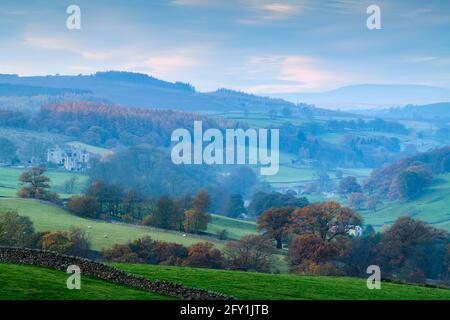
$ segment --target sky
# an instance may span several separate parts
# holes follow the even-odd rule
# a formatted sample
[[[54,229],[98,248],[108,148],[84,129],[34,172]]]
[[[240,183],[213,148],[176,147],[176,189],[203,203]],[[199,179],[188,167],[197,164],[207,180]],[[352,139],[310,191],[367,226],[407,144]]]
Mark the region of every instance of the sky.
[[[201,91],[211,91],[222,87],[259,94],[325,91],[352,84],[420,84],[450,88],[450,1],[393,0],[389,1],[365,0],[166,0],[34,0],[0,0],[0,73],[27,75],[70,74],[90,74],[98,71],[119,70],[145,73],[164,80],[189,82]],[[66,27],[67,7],[74,4],[81,8],[81,30],[70,30]],[[369,30],[366,25],[368,5],[377,4],[381,10],[381,30]]]

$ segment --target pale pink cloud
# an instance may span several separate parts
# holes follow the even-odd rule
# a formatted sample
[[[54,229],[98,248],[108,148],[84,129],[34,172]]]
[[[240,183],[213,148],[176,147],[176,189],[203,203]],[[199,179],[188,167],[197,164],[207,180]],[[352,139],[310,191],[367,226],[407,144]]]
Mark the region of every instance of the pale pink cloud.
[[[199,51],[192,49],[179,49],[168,52],[164,52],[149,56],[147,55],[139,57],[134,57],[134,59],[116,66],[116,69],[127,71],[145,72],[161,78],[177,80],[177,76],[184,71],[198,67],[203,64]]]
[[[335,86],[345,80],[334,73],[321,67],[321,63],[318,59],[306,56],[292,55],[278,56],[254,57],[249,60],[248,67],[248,75],[254,79],[261,78],[274,79],[274,81],[262,84],[246,87],[244,90],[255,93],[282,93],[315,90]]]

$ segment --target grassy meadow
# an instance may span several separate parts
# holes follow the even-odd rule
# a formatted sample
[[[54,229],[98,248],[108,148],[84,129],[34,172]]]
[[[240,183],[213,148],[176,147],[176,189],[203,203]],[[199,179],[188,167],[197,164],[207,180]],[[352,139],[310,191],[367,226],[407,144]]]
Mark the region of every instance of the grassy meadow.
[[[427,222],[438,228],[450,230],[450,174],[436,176],[431,186],[424,191],[418,198],[407,202],[397,201],[387,202],[380,206],[376,212],[362,211],[366,223],[372,224],[377,228],[381,228],[385,225],[391,225],[398,217],[407,215]]]
[[[149,236],[156,240],[179,243],[188,246],[201,241],[208,241],[213,243],[219,247],[223,247],[223,242],[210,237],[204,237],[188,234],[185,235],[178,232],[147,227],[134,225],[104,222],[96,220],[91,220],[76,216],[56,206],[35,200],[14,198],[0,198],[0,208],[16,210],[20,215],[29,217],[33,223],[36,231],[48,231],[53,230],[70,231],[72,228],[77,227],[85,231],[92,245],[92,250],[100,250],[104,248],[108,248],[117,243],[125,243],[142,237]],[[219,225],[218,229],[221,229]]]
[[[65,183],[73,177],[76,177],[75,187],[72,194],[82,194],[89,178],[85,175],[80,173],[74,173],[67,171],[60,171],[50,170],[45,173],[51,180],[50,184],[51,186],[51,190],[59,194],[61,198],[66,198],[72,195],[65,192]],[[0,167],[0,197],[15,197],[18,190],[20,189],[19,178],[22,173],[29,169],[22,168]]]
[[[114,264],[118,268],[130,273],[143,276],[151,280],[163,280],[180,283],[192,287],[212,290],[230,295],[242,300],[313,300],[317,299],[330,300],[384,300],[388,299],[403,300],[450,300],[450,290],[433,288],[415,285],[396,284],[383,282],[380,290],[369,290],[366,285],[366,280],[356,278],[289,275],[278,275],[232,271],[150,265]],[[2,286],[0,293],[0,300],[145,300],[165,300],[174,298],[154,293],[134,289],[109,283],[92,277],[82,277],[81,290],[68,290],[66,286],[67,274],[63,272],[40,267],[0,263],[0,282]]]
[[[279,275],[245,272],[176,267],[145,265],[115,264],[113,265],[130,273],[141,275],[151,280],[166,280],[184,284],[184,285],[216,291],[235,296],[239,299],[264,300],[291,300],[334,299],[341,300],[352,299],[375,300],[391,299],[406,300],[450,299],[450,290],[430,288],[420,286],[383,283],[381,290],[369,290],[366,285],[366,279],[342,277],[304,276],[296,275]]]
[[[63,272],[39,267],[23,265],[5,264],[0,263],[0,282],[1,286],[0,295],[0,300],[165,300],[173,298],[155,293],[143,291],[110,283],[99,279],[82,276],[81,290],[67,290],[66,283],[68,275]]]

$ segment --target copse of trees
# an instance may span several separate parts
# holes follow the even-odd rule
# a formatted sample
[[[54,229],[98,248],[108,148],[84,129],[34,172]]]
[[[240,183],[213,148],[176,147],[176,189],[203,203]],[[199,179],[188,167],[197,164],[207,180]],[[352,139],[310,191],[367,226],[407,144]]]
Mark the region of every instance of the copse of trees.
[[[324,275],[332,275],[339,274],[332,264],[331,261],[337,257],[339,252],[339,248],[337,244],[333,242],[325,241],[317,235],[313,234],[302,234],[294,239],[292,244],[289,249],[288,254],[288,259],[291,271],[298,273]]]
[[[188,248],[180,244],[156,241],[148,237],[135,240],[127,244],[115,244],[112,248],[103,250],[102,255],[106,261],[114,262],[135,263],[160,264],[168,265],[185,266],[216,269],[223,268],[224,264],[224,259],[221,251],[213,247],[211,243],[204,242],[194,244]]]
[[[162,196],[158,201],[152,213],[148,217],[145,221],[146,224],[149,225],[164,229],[170,229],[179,231],[183,229],[184,214],[177,205],[175,201],[170,197],[166,196]]]
[[[389,197],[393,199],[403,198],[408,199],[418,196],[431,182],[434,175],[448,172],[443,164],[450,155],[450,146],[445,147],[418,154],[412,157],[408,157],[379,169],[375,169],[371,174],[369,178],[364,182],[363,187],[364,192],[368,194],[377,196],[378,198]]]
[[[404,171],[399,174],[393,182],[390,193],[391,197],[409,200],[413,199],[420,195],[424,189],[430,185],[432,181],[432,176],[431,172],[422,166],[413,166]]]
[[[6,246],[19,247],[23,247],[28,245],[31,237],[34,233],[34,229],[33,224],[28,217],[19,216],[17,212],[13,211],[6,211],[0,210],[0,245]]]
[[[360,185],[355,177],[351,176],[347,176],[341,180],[338,187],[338,191],[340,194],[345,195],[352,193],[358,193],[362,191],[361,185]]]
[[[213,166],[203,165],[194,166],[182,165],[175,165],[171,160],[169,149],[160,146],[156,147],[146,144],[132,146],[118,151],[104,160],[93,164],[93,168],[89,172],[90,179],[95,182],[100,180],[109,185],[120,185],[125,190],[138,190],[142,194],[157,197],[165,195],[176,196],[195,193],[202,189],[210,190],[212,193],[220,195],[218,191],[219,187],[224,190],[227,189],[224,181],[229,179],[219,174],[219,168]],[[214,205],[217,206],[217,202],[228,200],[225,193],[225,198],[216,197]]]
[[[236,241],[231,241],[227,243],[223,252],[215,247],[210,242],[199,242],[188,247],[178,244],[152,240],[150,237],[135,240],[127,244],[116,244],[109,248],[102,251],[103,258],[107,261],[112,262],[158,264],[194,267],[199,268],[222,269],[228,269],[245,271],[268,272],[272,270],[274,249],[270,240],[264,237],[257,235],[248,235]]]
[[[339,274],[338,268],[331,262],[339,256],[341,251],[347,244],[349,237],[349,232],[362,224],[362,220],[361,216],[349,208],[343,207],[338,202],[329,202],[325,203],[318,203],[312,204],[294,211],[292,218],[293,223],[292,227],[294,239],[289,249],[288,258],[291,270],[295,272],[310,274],[333,275]]]
[[[130,108],[99,103],[77,101],[54,104],[43,106],[31,123],[40,123],[36,129],[56,132],[75,137],[89,144],[113,147],[119,144],[130,146],[145,143],[149,143],[155,146],[167,144],[173,131],[178,128],[192,128],[194,120],[202,120],[204,127],[225,127],[226,121],[215,120],[199,115],[179,111]]]
[[[121,186],[113,184],[108,184],[100,180],[91,183],[85,195],[71,197],[66,206],[69,211],[83,217],[95,219],[119,219],[128,223],[138,223],[159,228],[192,233],[199,233],[205,231],[211,221],[211,216],[208,212],[211,205],[211,197],[207,191],[200,190],[194,198],[187,195],[177,200],[169,196],[162,196],[155,202],[152,198],[143,196],[138,192],[134,190],[125,191]]]
[[[85,194],[81,196],[75,196],[71,197],[66,206],[68,210],[77,215],[88,218],[99,219],[97,218],[105,219],[112,218],[117,219],[121,219],[127,222],[140,221],[143,217],[149,211],[152,206],[152,200],[145,197],[135,190],[131,190],[125,191],[121,186],[114,184],[108,184],[101,180],[97,180],[90,184]]]
[[[79,216],[95,219],[99,218],[101,211],[101,207],[99,203],[95,197],[88,195],[81,196],[72,196],[67,205],[67,209],[71,212]]]
[[[427,279],[432,279],[448,281],[449,275],[448,263],[450,256],[448,249],[450,242],[450,236],[447,231],[436,229],[421,221],[408,217],[400,217],[387,231],[368,235],[351,241],[340,259],[345,265],[345,270],[348,275],[365,277],[367,265],[374,264],[379,265],[385,278],[395,279],[412,282],[423,282]]]
[[[248,213],[252,216],[256,217],[260,215],[265,211],[272,208],[301,208],[309,204],[307,198],[303,197],[298,198],[293,195],[279,193],[277,192],[268,193],[262,192],[258,192],[254,194],[250,204],[248,208]]]
[[[299,155],[300,158],[313,159],[322,164],[331,167],[345,167],[352,166],[375,167],[381,166],[385,163],[394,161],[398,159],[398,155],[401,149],[401,144],[399,139],[394,137],[386,137],[381,135],[366,137],[362,137],[348,133],[340,143],[330,143],[320,138],[320,135],[331,133],[342,133],[354,131],[360,131],[389,132],[407,134],[410,132],[401,124],[377,119],[372,121],[365,121],[361,120],[355,121],[331,121],[326,123],[310,122],[306,122],[301,125],[295,125],[287,123],[280,127],[280,135],[284,136],[280,144],[280,149],[287,152]]]
[[[21,161],[18,158],[16,153],[17,151],[16,145],[10,140],[2,137],[0,137],[0,163],[9,164],[13,164]]]
[[[237,241],[228,242],[224,250],[225,260],[228,268],[236,270],[249,271],[270,272],[272,265],[272,258],[275,251],[270,240],[265,237],[257,235],[248,235]]]
[[[242,195],[238,194],[231,194],[228,201],[227,206],[226,212],[228,217],[234,218],[238,218],[242,215],[247,213],[247,209],[245,208],[244,201]]]
[[[180,231],[184,231],[190,233],[197,233],[205,231],[211,221],[211,215],[207,212],[211,204],[211,198],[208,192],[201,189],[193,199],[188,196],[182,198],[177,201],[169,196],[162,196],[158,201],[154,209],[142,220],[142,224],[155,227]]]

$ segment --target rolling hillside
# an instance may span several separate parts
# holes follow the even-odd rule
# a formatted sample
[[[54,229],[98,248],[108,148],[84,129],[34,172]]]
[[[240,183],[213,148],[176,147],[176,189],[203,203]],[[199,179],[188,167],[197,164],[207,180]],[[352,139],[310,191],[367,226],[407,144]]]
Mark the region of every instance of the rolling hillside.
[[[223,246],[223,242],[210,237],[203,237],[189,234],[184,236],[183,234],[178,232],[147,227],[125,224],[112,223],[86,219],[73,215],[59,207],[34,200],[13,198],[0,198],[0,208],[17,210],[19,214],[30,218],[34,225],[36,231],[46,231],[55,230],[68,231],[74,227],[78,227],[86,232],[91,242],[93,251],[111,247],[114,243],[125,243],[142,237],[149,236],[156,240],[179,243],[188,246],[201,241],[211,241],[219,247]]]
[[[366,284],[366,279],[339,277],[303,276],[293,275],[275,275],[246,272],[216,270],[144,265],[117,264],[115,266],[128,272],[144,276],[151,280],[166,280],[181,283],[188,286],[212,290],[235,296],[239,299],[261,300],[266,299],[278,300],[299,299],[336,299],[340,300],[351,299],[363,299],[367,300],[376,299],[397,299],[402,300],[415,299],[419,300],[430,299],[450,299],[450,290],[429,288],[419,286],[382,283],[382,290],[368,290]]]
[[[21,265],[5,264],[0,264],[0,281],[1,285],[0,296],[0,300],[146,300],[167,300],[173,298],[154,293],[142,291],[114,284],[93,278],[87,277],[82,277],[81,290],[67,290],[66,283],[68,275],[64,272],[38,267]]]
[[[60,197],[65,198],[69,197],[72,194],[66,194],[65,191],[64,185],[70,178],[75,177],[77,178],[73,192],[73,194],[78,194],[82,193],[85,187],[88,180],[88,176],[78,173],[73,173],[66,171],[49,171],[45,173],[51,180],[51,190],[60,194]],[[15,197],[17,192],[20,188],[19,181],[19,177],[26,169],[22,168],[18,168],[0,167],[0,197]]]
[[[383,300],[387,299],[404,300],[450,300],[450,290],[431,288],[420,286],[395,284],[383,282],[381,290],[368,290],[365,279],[338,277],[304,276],[292,275],[276,275],[178,267],[173,267],[146,265],[117,264],[115,266],[130,273],[143,276],[151,280],[160,280],[173,281],[193,287],[212,290],[231,295],[244,300],[250,299],[255,300],[265,299],[272,300],[310,300],[314,299],[331,300],[345,300],[349,299],[364,300]],[[20,299],[43,300],[73,300],[77,299],[86,300],[149,300],[174,299],[169,297],[116,285],[90,277],[82,277],[82,290],[68,290],[66,287],[67,273],[39,267],[9,264],[0,264],[0,282],[2,286],[0,293],[0,300],[16,300]]]
[[[450,174],[436,176],[431,186],[427,188],[419,198],[406,202],[399,201],[391,202],[387,202],[383,205],[375,212],[362,211],[366,223],[371,224],[378,229],[386,225],[392,224],[398,217],[407,215],[427,222],[438,228],[445,229],[450,231]]]

